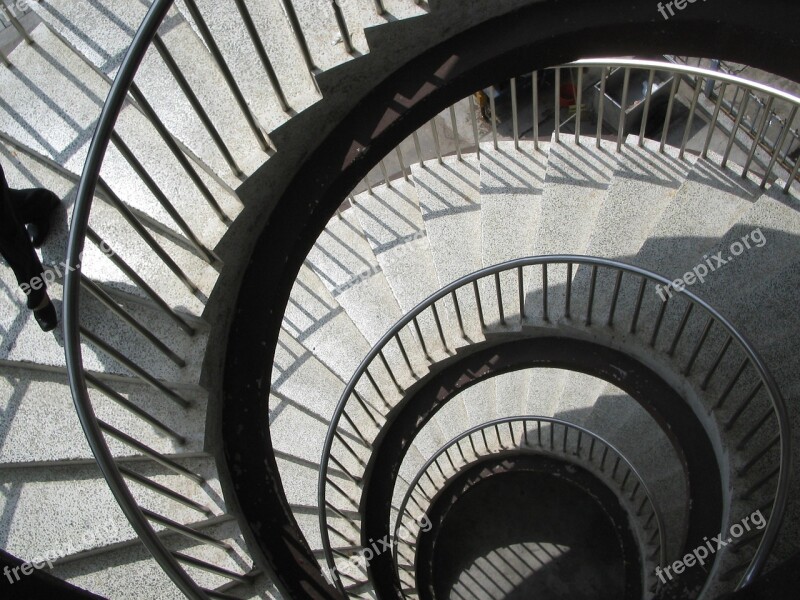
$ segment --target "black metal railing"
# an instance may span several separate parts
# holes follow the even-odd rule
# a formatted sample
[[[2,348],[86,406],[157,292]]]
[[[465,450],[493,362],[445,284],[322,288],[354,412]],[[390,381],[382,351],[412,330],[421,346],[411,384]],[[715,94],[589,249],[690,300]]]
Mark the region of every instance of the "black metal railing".
[[[180,172],[191,180],[200,199],[224,225],[232,220],[197,171],[211,172],[204,161],[173,133],[134,81],[139,66],[150,49],[157,53],[233,174],[242,175],[239,157],[226,145],[216,126],[159,36],[159,28],[174,3],[170,0],[154,0],[118,71],[98,123],[77,192],[70,235],[64,296],[64,327],[67,368],[76,408],[91,448],[112,491],[135,531],[167,574],[188,597],[203,598],[220,593],[202,589],[183,566],[197,567],[196,563],[168,549],[152,524],[172,523],[166,515],[156,515],[143,509],[131,492],[126,478],[143,482],[118,466],[107,442],[107,435],[200,485],[203,479],[166,454],[157,452],[110,423],[98,420],[87,387],[94,387],[142,419],[172,436],[180,444],[187,432],[176,432],[142,409],[135,410],[112,385],[88,372],[83,363],[83,346],[94,348],[153,386],[169,400],[185,406],[187,399],[88,328],[81,312],[81,288],[90,291],[114,315],[138,332],[152,347],[180,367],[186,361],[128,309],[82,273],[81,256],[87,240],[97,248],[111,247],[89,224],[95,197],[111,208],[130,229],[129,234],[152,252],[149,259],[164,267],[192,296],[200,294],[200,286],[151,231],[166,232],[164,225],[140,209],[133,208],[102,177],[103,160],[112,143],[145,188],[149,190],[179,230],[168,235],[209,265],[219,266],[217,258],[180,208],[150,175],[115,126],[123,107],[130,107],[142,115],[177,162]],[[593,69],[600,72],[599,84],[604,85],[613,69],[622,69],[627,80],[636,69],[651,73],[665,68],[675,76],[668,103],[671,108],[686,75],[726,82],[732,88],[756,90],[797,107],[800,103],[796,98],[739,78],[690,67],[666,66],[658,62],[604,59],[580,62],[554,69],[557,81],[563,73],[574,73],[579,92],[574,114],[562,122],[557,97],[554,106],[557,126],[554,131],[556,143],[563,130],[571,127],[579,143],[584,112],[581,95]],[[225,82],[258,148],[272,151],[267,134],[257,120],[194,0],[186,3],[202,39]],[[177,304],[137,269],[134,258],[115,251],[105,257],[131,281],[138,294],[148,299],[158,311],[189,335],[197,333],[194,321],[176,308]],[[234,3],[282,110],[291,110],[283,87],[258,36],[245,2]],[[760,568],[775,537],[785,501],[786,468],[782,462],[772,516],[757,555],[742,581],[748,581]],[[788,441],[783,404],[761,362],[754,359],[750,364],[766,377],[764,388],[770,392],[779,423],[781,454],[787,457]],[[313,75],[318,69],[290,0],[282,0],[307,69]],[[410,165],[427,161],[417,134],[412,135],[417,160],[409,160],[398,147],[395,153],[400,175],[408,178]],[[331,26],[340,30],[348,52],[352,52],[348,25],[337,1],[333,1]],[[782,143],[775,145],[761,184],[766,185],[784,153]],[[516,81],[512,81],[513,99],[513,139],[518,144],[524,135],[520,132]],[[617,150],[625,144],[628,98],[622,97]],[[456,132],[454,153],[461,158],[470,146],[462,145],[455,114],[451,106],[451,125]],[[329,453],[336,434],[329,437],[323,469],[320,506],[324,506],[327,460],[338,460]],[[436,122],[431,123],[436,161],[442,161],[445,154]],[[479,128],[475,109],[470,111],[475,150],[480,151]],[[645,97],[641,132],[647,129],[649,100],[656,94],[651,85]],[[382,181],[390,185],[394,172],[383,160],[379,164]],[[714,320],[731,333],[731,339],[749,351],[749,346],[728,326],[727,321]],[[601,95],[596,141],[600,145],[605,98]],[[788,168],[786,191],[796,177],[800,160]],[[541,108],[537,85],[533,85],[531,101],[536,115]],[[402,325],[415,328],[410,339],[422,339],[418,324],[413,317]],[[154,491],[175,497],[176,490],[167,490],[152,482],[144,484]],[[492,140],[498,144],[497,114],[492,106]],[[223,177],[215,176],[216,183],[231,196],[236,196]],[[663,126],[662,151],[666,142],[671,114],[668,110]],[[534,120],[531,138],[537,146],[542,132]],[[20,143],[15,146],[37,159],[44,157]],[[452,289],[453,310],[459,314],[458,294]],[[623,266],[626,273],[645,278],[650,276]],[[399,334],[393,334],[401,354],[405,354]],[[545,267],[548,261],[537,259],[528,265]],[[439,323],[435,300],[431,308],[434,321]],[[472,110],[476,106],[472,97],[463,100]],[[328,554],[330,550],[323,518],[323,533]],[[347,417],[340,410],[334,424]],[[380,2],[375,4],[379,15],[384,10]],[[386,359],[380,351],[371,358]],[[608,267],[603,262],[594,263],[597,268]],[[686,151],[687,134],[680,150]],[[781,132],[783,143],[789,132]],[[368,368],[360,373],[369,378]]]
[[[398,510],[391,540],[395,570],[405,598],[409,597],[405,590],[416,589],[416,551],[420,528],[435,497],[452,477],[469,465],[488,456],[504,452],[540,454],[550,456],[582,466],[600,478],[612,490],[635,519],[642,557],[642,580],[652,579],[655,565],[664,565],[666,548],[666,534],[661,517],[652,494],[644,480],[629,460],[608,441],[587,429],[560,419],[534,416],[518,416],[498,419],[473,427],[443,445],[420,469],[409,485]]]
[[[332,416],[321,459],[318,494],[321,533],[328,570],[335,573],[348,557],[335,554],[330,542],[332,533],[357,548],[347,555],[357,554],[360,541],[360,524],[354,519],[337,520],[360,505],[361,483],[376,441],[392,410],[402,399],[406,389],[425,374],[437,346],[450,356],[460,344],[472,343],[467,332],[567,325],[587,330],[612,328],[616,335],[637,339],[654,353],[672,361],[690,329],[697,328],[704,333],[686,343],[691,349],[680,372],[693,380],[707,407],[730,437],[727,441],[746,467],[731,470],[732,486],[747,490],[747,498],[774,482],[774,488],[768,495],[769,519],[760,536],[748,538],[747,543],[759,545],[746,564],[740,586],[760,571],[775,541],[783,519],[790,475],[790,424],[786,406],[777,385],[759,355],[725,317],[686,289],[662,300],[656,292],[658,286],[670,288],[670,281],[649,271],[612,260],[581,256],[541,256],[514,260],[487,268],[459,279],[427,298],[396,323],[371,349],[349,381]],[[746,478],[755,464],[765,461],[777,449],[776,465],[767,469],[769,475],[754,483]],[[746,428],[733,428],[747,409],[763,411]],[[453,332],[442,326],[444,314],[453,315],[459,327]],[[425,337],[419,323],[424,319],[437,325],[432,336]],[[510,295],[500,280],[517,282]],[[340,592],[347,592],[341,580],[335,580]],[[723,362],[739,366],[734,369],[722,369]],[[738,405],[730,414],[734,396]],[[342,525],[350,528],[343,536]]]

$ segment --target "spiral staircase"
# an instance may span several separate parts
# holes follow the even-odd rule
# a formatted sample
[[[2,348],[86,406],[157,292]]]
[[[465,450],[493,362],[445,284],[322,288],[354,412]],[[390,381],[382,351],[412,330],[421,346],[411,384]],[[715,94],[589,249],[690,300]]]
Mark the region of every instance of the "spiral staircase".
[[[42,255],[63,323],[53,335],[40,333],[6,264],[1,264],[0,547],[21,561],[52,562],[29,577],[0,576],[1,597],[35,597],[25,586],[44,572],[107,598],[525,598],[555,582],[569,597],[716,598],[737,591],[798,552],[797,483],[789,477],[798,427],[795,287],[798,217],[797,97],[786,91],[710,69],[710,60],[675,61],[673,54],[729,53],[731,59],[780,72],[777,47],[798,48],[775,17],[763,29],[780,40],[769,56],[757,45],[734,52],[724,39],[673,39],[718,18],[715,7],[699,6],[664,25],[657,11],[580,2],[589,29],[574,37],[580,11],[557,2],[462,2],[263,0],[154,2],[43,0],[19,23],[19,43],[2,51],[0,157],[11,188],[48,187],[65,200]],[[601,514],[612,559],[585,556],[600,589],[564,588],[582,548],[595,542],[565,517],[568,506],[587,506]],[[656,574],[717,536],[729,535],[706,563],[665,578]],[[483,483],[515,482],[534,510],[517,513]],[[606,26],[624,28],[622,15],[641,29],[624,42],[601,40]],[[512,521],[471,537],[484,521],[503,524],[503,513],[531,514],[531,529]],[[642,54],[667,51],[673,60],[588,58]],[[561,511],[533,490],[560,489]],[[574,537],[546,534],[545,513]],[[730,8],[730,28],[746,31],[749,19]],[[735,529],[758,513],[760,526]],[[577,97],[562,101],[566,81]]]

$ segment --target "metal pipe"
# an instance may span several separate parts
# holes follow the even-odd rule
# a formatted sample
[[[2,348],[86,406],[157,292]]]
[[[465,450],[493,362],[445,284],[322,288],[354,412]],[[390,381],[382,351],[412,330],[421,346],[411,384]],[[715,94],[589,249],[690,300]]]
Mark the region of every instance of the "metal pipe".
[[[639,148],[644,147],[644,140],[649,117],[650,109],[653,93],[653,88],[655,73],[655,69],[650,69],[648,78],[647,89],[645,95],[645,101],[638,143]]]
[[[764,113],[764,118],[757,134],[754,140],[747,159],[743,167],[742,178],[746,178],[756,154],[758,148],[770,124],[773,114],[772,109],[774,98],[770,97],[767,102]],[[777,152],[772,155],[777,156]]]
[[[621,152],[622,145],[624,141],[627,116],[627,107],[629,91],[631,68],[624,68],[623,88],[621,100],[619,124],[618,129],[617,144],[616,149],[618,153]]]
[[[702,79],[698,77],[696,81],[695,89],[690,107],[689,112],[679,153],[679,159],[683,160],[685,153],[686,147],[690,136],[694,118],[696,114],[697,106],[702,88]]]

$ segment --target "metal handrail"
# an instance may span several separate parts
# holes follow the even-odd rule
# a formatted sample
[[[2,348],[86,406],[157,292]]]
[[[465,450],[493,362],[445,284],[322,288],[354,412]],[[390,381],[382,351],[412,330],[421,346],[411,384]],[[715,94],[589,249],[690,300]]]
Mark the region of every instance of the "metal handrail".
[[[425,462],[409,485],[400,507],[394,529],[394,540],[402,540],[399,532],[404,523],[405,514],[412,515],[407,509],[408,503],[419,485],[422,478],[435,463],[454,446],[460,446],[461,442],[476,433],[491,429],[497,430],[500,425],[508,424],[511,429],[515,423],[522,423],[525,436],[521,445],[511,450],[506,449],[495,452],[534,452],[564,456],[571,460],[577,456],[579,462],[591,462],[596,443],[602,444],[628,468],[629,473],[632,473],[638,485],[633,486],[634,492],[629,497],[625,491],[625,485],[630,479],[626,476],[621,483],[615,480],[613,473],[611,478],[614,483],[620,483],[619,491],[621,496],[626,496],[628,502],[635,503],[637,493],[641,489],[644,494],[644,499],[649,503],[658,535],[658,564],[664,566],[666,559],[666,538],[663,519],[644,478],[623,453],[610,442],[589,430],[573,423],[552,417],[525,416],[499,418],[473,427],[450,440]],[[591,440],[588,461],[582,461],[579,441],[578,452],[574,454],[558,452],[558,445],[549,451],[542,446],[534,447],[528,444],[527,423],[535,423],[539,428],[544,424],[551,425],[550,435],[552,439],[555,424],[564,428],[566,437],[568,431],[575,431]],[[395,572],[400,577],[400,551],[392,543]],[[487,449],[487,453],[477,457],[474,461],[495,453]],[[601,473],[606,474],[604,470],[605,459],[599,468]],[[641,516],[642,501],[636,515]],[[406,545],[410,547],[416,545],[403,540]],[[402,589],[403,597],[407,597]],[[476,445],[469,444],[474,449]]]
[[[676,76],[669,92],[667,112],[660,141],[659,152],[665,152],[676,98],[684,81],[693,83],[693,95],[682,139],[679,145],[680,158],[684,158],[690,138],[692,124],[698,116],[700,92],[704,82],[712,81],[738,93],[743,90],[750,94],[760,93],[766,97],[768,103],[785,102],[791,107],[791,118],[784,122],[773,148],[765,145],[766,127],[759,127],[755,133],[747,132],[753,140],[741,173],[743,179],[750,173],[758,148],[767,152],[766,165],[760,183],[762,189],[766,187],[778,164],[786,170],[783,192],[788,193],[792,184],[800,175],[800,156],[793,164],[787,164],[787,154],[783,151],[792,129],[792,121],[800,109],[800,97],[739,76],[703,68],[663,61],[613,58],[582,59],[543,70],[555,72],[554,105],[556,126],[552,130],[554,143],[561,144],[566,124],[574,123],[575,143],[582,143],[581,121],[585,113],[591,112],[578,103],[573,114],[562,120],[560,115],[558,83],[563,69],[577,71],[575,78],[579,86],[577,100],[581,100],[588,88],[583,88],[584,70],[600,69],[600,93],[596,131],[592,137],[599,148],[604,137],[602,127],[606,101],[606,82],[612,71],[622,69],[626,81],[635,70],[649,73],[647,91],[643,99],[644,111],[638,133],[638,145],[643,146],[646,129],[653,119],[651,105],[654,95],[653,76],[658,70]],[[512,139],[518,148],[521,139],[519,123],[521,102],[517,87],[517,77],[509,81],[511,96]],[[616,135],[616,151],[620,152],[626,144],[627,110],[632,106],[627,87],[623,92],[622,105]],[[704,158],[710,160],[709,151],[713,135],[716,131],[722,103],[721,93],[709,122],[709,130],[701,153]],[[481,139],[473,99],[468,97],[469,106],[464,107],[471,120],[475,152],[480,153]],[[726,136],[727,148],[719,164],[724,168],[728,163],[731,149],[743,124],[738,119],[731,131],[719,131]],[[532,80],[532,115],[538,115],[544,103],[538,89],[539,71],[530,73]],[[491,139],[496,149],[500,139],[494,92],[488,98],[491,105]],[[380,176],[388,170],[383,159],[376,168],[361,181],[369,190],[371,181],[385,179]],[[532,125],[532,142],[538,151],[541,141],[539,120],[534,117]],[[418,163],[423,167],[430,156],[423,157],[419,147],[418,133],[413,133]],[[462,150],[456,135],[456,149],[446,156],[455,155],[463,161]],[[435,136],[436,156],[440,163],[445,155],[440,147],[439,141]],[[403,175],[407,171],[401,154],[400,162]],[[427,127],[432,127],[436,137],[436,127],[433,121]]]
[[[117,119],[139,66],[157,31],[172,5],[173,0],[155,0],[138,30],[115,79],[101,114],[87,157],[76,197],[67,255],[68,270],[65,280],[63,306],[66,363],[76,410],[91,450],[113,494],[135,532],[167,575],[187,597],[195,599],[209,598],[205,592],[191,579],[172,554],[163,544],[148,521],[124,480],[105,439],[88,394],[86,378],[82,360],[79,306],[81,256],[88,227],[90,211],[102,164]]]
[[[432,456],[428,459],[411,482],[400,506],[394,529],[393,541],[402,540],[398,530],[403,526],[405,514],[412,516],[407,507],[422,478],[439,458],[445,454],[449,454],[450,449],[476,433],[491,429],[497,430],[498,426],[508,424],[510,428],[517,423],[522,423],[525,436],[521,445],[511,450],[506,449],[495,452],[542,452],[546,454],[562,455],[571,458],[577,456],[579,460],[584,458],[580,455],[580,445],[576,454],[557,452],[558,445],[551,452],[541,446],[533,447],[528,444],[527,423],[534,423],[540,428],[542,424],[559,425],[565,429],[565,437],[569,430],[578,432],[591,440],[588,462],[592,460],[592,452],[597,442],[604,446],[625,465],[638,483],[634,488],[635,492],[626,500],[633,503],[640,488],[644,494],[644,498],[650,506],[658,535],[659,565],[664,566],[666,557],[666,538],[661,514],[645,481],[638,471],[619,449],[602,437],[583,427],[558,418],[535,416],[517,416],[497,419],[473,427],[448,441]],[[400,577],[399,563],[399,549],[390,541],[393,552],[395,572]],[[630,480],[626,477],[619,488],[621,496],[625,494],[624,485]],[[487,448],[487,452],[477,457],[473,461],[495,453]],[[415,544],[403,540],[406,545],[412,548]],[[469,446],[473,448],[473,453],[477,454],[474,443]],[[600,467],[600,471],[605,474],[603,468],[604,460]],[[644,501],[637,512],[640,516]],[[552,439],[554,427],[551,427],[550,434]],[[612,474],[612,480],[617,483]],[[404,598],[406,593],[402,591]]]
[[[634,319],[638,319],[638,312],[641,308],[645,282],[650,282],[670,289],[672,282],[666,278],[641,268],[609,259],[571,255],[555,255],[516,259],[483,269],[458,279],[431,295],[406,314],[375,343],[354,373],[344,390],[331,418],[320,461],[318,484],[318,498],[320,531],[327,567],[332,573],[337,571],[331,547],[328,514],[327,488],[329,483],[329,464],[333,459],[339,471],[354,482],[360,481],[358,477],[349,472],[333,454],[333,443],[340,438],[339,429],[343,417],[351,428],[355,424],[345,412],[351,400],[365,406],[355,389],[365,376],[374,387],[374,379],[368,370],[376,362],[389,369],[390,378],[397,386],[397,379],[389,368],[383,351],[392,340],[399,340],[399,334],[409,325],[414,326],[418,336],[418,318],[429,309],[435,311],[437,302],[449,297],[455,298],[458,290],[473,289],[478,311],[482,315],[478,283],[482,280],[493,281],[498,298],[498,304],[502,306],[502,290],[499,285],[502,273],[515,273],[523,290],[524,267],[541,266],[544,274],[551,265],[566,265],[570,274],[576,265],[594,269],[605,268],[617,273],[620,281],[624,273],[641,280]],[[707,303],[684,288],[674,291],[677,297],[685,298],[689,304],[702,310],[727,333],[731,342],[735,341],[755,370],[768,393],[771,406],[778,428],[780,443],[780,463],[773,507],[755,554],[738,584],[737,589],[751,582],[762,568],[775,541],[782,522],[788,496],[791,462],[790,422],[786,406],[776,383],[757,352],[728,320]],[[748,433],[748,437],[759,430],[767,422],[763,419]],[[525,315],[524,293],[520,292],[520,314]],[[615,307],[621,288],[617,285],[612,303]],[[547,307],[548,289],[544,283],[543,302]],[[333,579],[340,592],[345,593],[341,580]],[[569,282],[565,300],[569,307],[571,295]],[[371,445],[356,427],[356,432],[371,450]],[[401,347],[407,365],[407,351]],[[424,350],[425,342],[421,338],[420,343]],[[353,449],[345,445],[352,456]],[[754,400],[752,395],[746,404]]]
[[[179,564],[175,555],[164,546],[128,487],[121,471],[116,464],[104,436],[120,432],[96,418],[87,389],[90,384],[121,404],[122,398],[109,386],[104,386],[85,372],[80,341],[89,341],[111,357],[125,358],[80,325],[81,255],[87,238],[98,246],[105,242],[87,226],[95,194],[116,209],[160,259],[192,293],[198,289],[143,225],[149,217],[128,207],[101,178],[101,167],[109,145],[112,141],[182,231],[186,245],[196,247],[206,262],[213,263],[217,258],[201,244],[194,233],[115,132],[115,123],[126,101],[148,119],[220,219],[227,224],[228,219],[191,164],[202,163],[189,149],[172,135],[134,83],[136,73],[150,45],[157,46],[167,67],[173,65],[165,47],[158,42],[158,29],[175,0],[154,0],[132,42],[121,65],[101,114],[87,157],[76,198],[68,247],[67,268],[64,290],[64,328],[67,371],[76,408],[90,447],[114,495],[137,534],[162,568],[186,595],[193,598],[206,598],[211,592],[201,589]],[[188,7],[244,118],[262,149],[270,149],[266,135],[254,116],[194,2],[188,2]],[[671,72],[723,80],[733,85],[762,92],[799,106],[800,99],[743,79],[692,67],[684,67]],[[283,109],[288,105],[248,13],[246,3],[237,1],[236,6]],[[189,333],[194,331],[120,256],[111,256],[112,261],[173,320]],[[652,61],[603,59],[577,62],[553,69],[577,68],[579,82],[584,69],[597,66],[631,69],[670,69],[666,65]],[[763,565],[767,555],[761,548],[771,546],[778,532],[771,517],[757,556],[741,581],[749,582]],[[290,0],[283,0],[299,46],[312,76],[316,68],[299,23],[291,17],[294,12]],[[781,426],[781,465],[778,491],[785,490],[787,480],[788,435],[784,432],[785,406],[781,411],[776,408]],[[177,84],[186,95],[210,133],[215,129],[180,72],[173,72]],[[171,351],[122,308],[108,307],[168,355]],[[332,10],[338,29],[349,39],[347,24],[337,1],[331,1]],[[240,172],[227,147],[219,140],[220,152],[227,158],[234,173]],[[786,491],[777,494],[773,515],[782,516]],[[438,159],[443,160],[436,123],[431,121]],[[385,163],[382,159],[378,165],[387,184],[392,184]],[[150,450],[131,437],[128,441],[142,453]],[[576,139],[580,138],[580,110],[575,113]],[[761,185],[766,184],[778,156],[770,163]],[[518,114],[515,101],[515,141],[519,142]],[[800,159],[786,185],[787,192],[800,167]],[[323,526],[326,559],[330,552],[327,531]],[[160,383],[141,370],[141,377],[158,387]],[[473,130],[478,151],[481,147],[473,114]],[[407,177],[402,152],[396,148],[403,173]],[[463,160],[462,150],[457,136],[457,156]],[[496,116],[493,116],[493,134],[497,143]],[[760,362],[754,362],[761,373],[767,371]],[[162,393],[177,397],[161,385]],[[175,432],[175,439],[184,439],[180,433]],[[108,301],[102,290],[95,290]],[[173,359],[179,364],[181,360],[176,354]],[[597,144],[601,136],[598,128]],[[424,160],[418,151],[420,163]]]

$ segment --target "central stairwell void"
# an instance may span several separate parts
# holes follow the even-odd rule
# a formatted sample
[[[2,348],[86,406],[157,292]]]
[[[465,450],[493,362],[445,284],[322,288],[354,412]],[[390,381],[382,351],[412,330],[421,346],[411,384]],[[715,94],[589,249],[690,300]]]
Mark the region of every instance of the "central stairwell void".
[[[717,68],[717,61],[678,56],[720,56],[789,87],[799,78],[790,8],[775,0],[756,18],[744,0],[721,9],[698,3],[666,23],[655,8],[616,2],[544,2],[189,0],[145,2],[49,0],[31,4],[39,23],[19,27],[21,42],[3,57],[0,151],[12,187],[48,186],[71,204],[43,261],[65,272],[49,287],[63,305],[63,324],[54,337],[41,336],[19,311],[10,272],[1,271],[11,299],[3,307],[3,404],[1,546],[24,562],[80,538],[54,561],[51,575],[108,598],[398,598],[488,600],[535,598],[714,599],[745,588],[798,551],[797,482],[791,478],[798,429],[797,288],[798,282],[798,96]],[[757,42],[744,49],[727,35],[698,35],[720,25]]]

